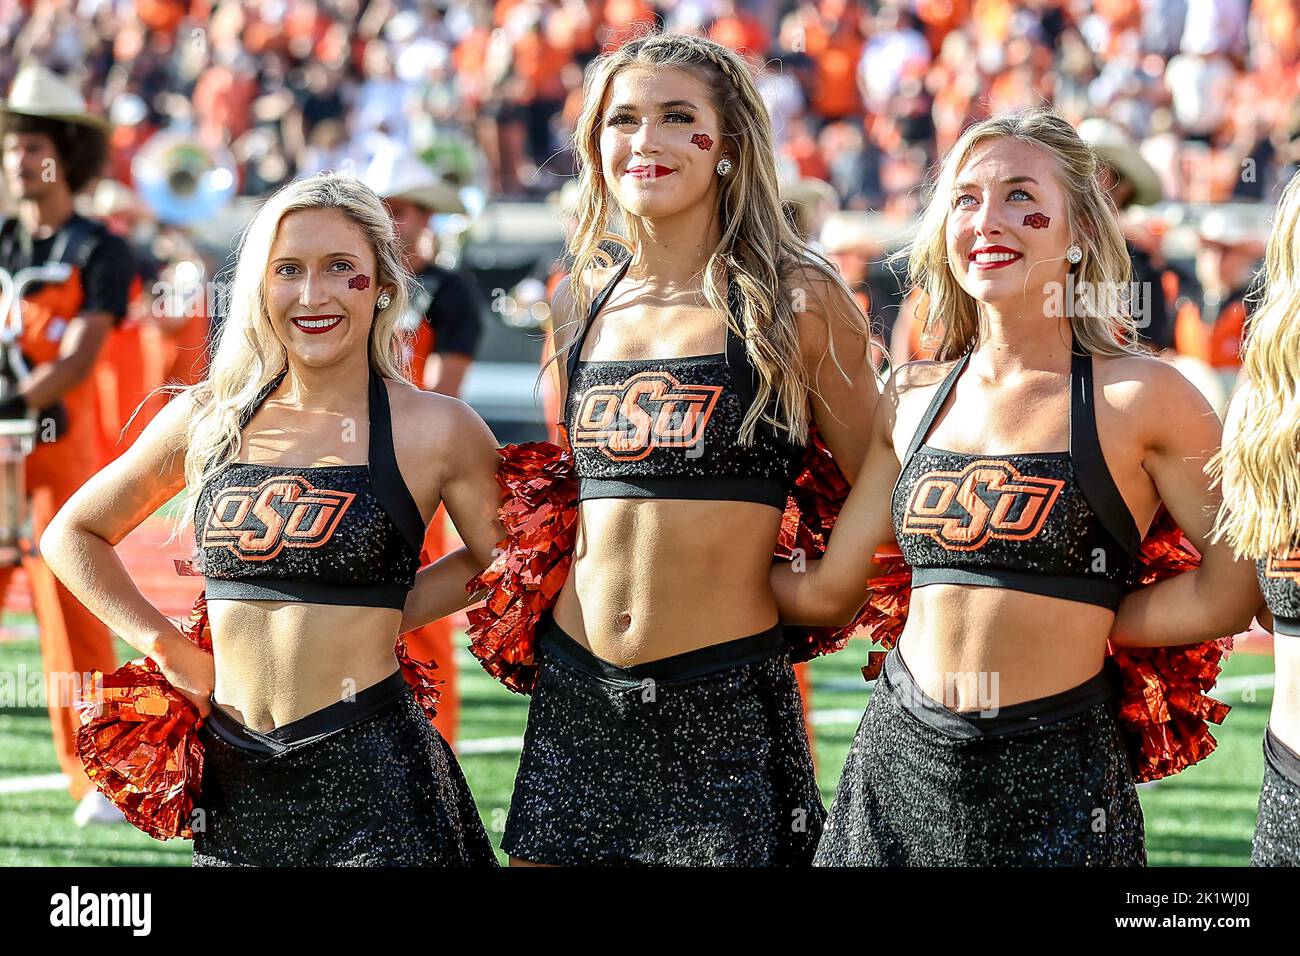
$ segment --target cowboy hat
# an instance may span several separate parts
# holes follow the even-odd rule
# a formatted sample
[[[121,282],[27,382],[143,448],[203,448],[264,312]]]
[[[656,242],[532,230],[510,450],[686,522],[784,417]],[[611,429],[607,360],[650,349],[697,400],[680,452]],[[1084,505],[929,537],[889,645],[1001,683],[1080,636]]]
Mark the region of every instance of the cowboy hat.
[[[1201,242],[1226,247],[1247,247],[1253,250],[1262,250],[1263,238],[1238,216],[1234,216],[1221,209],[1212,209],[1205,214],[1199,224],[1198,231]]]
[[[839,200],[835,190],[830,184],[815,178],[805,177],[781,185],[780,194],[782,199],[809,207],[815,210],[823,207],[833,209],[839,208]]]
[[[137,217],[150,217],[150,211],[133,191],[123,183],[110,179],[101,179],[91,194],[90,207],[93,217],[100,220],[121,214]]]
[[[1156,171],[1142,156],[1130,137],[1117,125],[1103,118],[1094,117],[1083,120],[1078,129],[1079,136],[1093,148],[1100,158],[1131,184],[1134,191],[1131,204],[1149,207],[1163,199],[1163,187]]]
[[[78,90],[65,79],[47,68],[36,64],[29,64],[20,68],[13,80],[8,99],[0,101],[0,113],[9,113],[92,126],[106,134],[112,131],[112,124],[103,118],[88,112],[84,99]]]
[[[834,254],[852,252],[866,252],[874,248],[875,243],[872,235],[868,228],[864,214],[859,211],[845,211],[829,216],[822,227],[819,239],[822,246],[827,253]]]
[[[429,166],[411,153],[400,150],[385,150],[373,158],[366,172],[365,181],[381,199],[405,199],[436,213],[466,213],[466,209],[459,197],[457,190],[440,179]]]

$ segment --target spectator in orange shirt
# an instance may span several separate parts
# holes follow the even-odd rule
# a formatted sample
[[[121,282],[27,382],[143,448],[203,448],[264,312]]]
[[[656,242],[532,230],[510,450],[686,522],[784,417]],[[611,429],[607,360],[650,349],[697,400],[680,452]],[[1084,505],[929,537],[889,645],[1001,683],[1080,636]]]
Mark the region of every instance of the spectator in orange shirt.
[[[738,4],[728,0],[724,0],[719,6],[719,13],[709,30],[709,39],[749,57],[765,55],[769,48],[769,36],[758,18]]]
[[[812,104],[814,112],[825,121],[862,116],[863,103],[854,77],[862,54],[864,42],[858,29],[856,16],[842,15],[830,19],[829,28],[809,32],[807,36],[807,51],[814,65]]]

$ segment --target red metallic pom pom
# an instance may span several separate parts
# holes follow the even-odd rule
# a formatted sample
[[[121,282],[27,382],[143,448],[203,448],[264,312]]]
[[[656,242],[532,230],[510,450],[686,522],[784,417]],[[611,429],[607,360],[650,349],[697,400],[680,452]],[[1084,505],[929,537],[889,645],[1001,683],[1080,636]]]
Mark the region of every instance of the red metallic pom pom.
[[[499,544],[494,562],[467,584],[467,592],[488,591],[484,605],[467,611],[471,651],[490,674],[515,693],[530,693],[536,678],[534,643],[536,626],[543,613],[553,605],[567,578],[576,536],[577,485],[572,456],[565,439],[565,447],[548,442],[527,442],[498,449],[502,460],[497,477],[506,494],[497,514],[508,536]]]

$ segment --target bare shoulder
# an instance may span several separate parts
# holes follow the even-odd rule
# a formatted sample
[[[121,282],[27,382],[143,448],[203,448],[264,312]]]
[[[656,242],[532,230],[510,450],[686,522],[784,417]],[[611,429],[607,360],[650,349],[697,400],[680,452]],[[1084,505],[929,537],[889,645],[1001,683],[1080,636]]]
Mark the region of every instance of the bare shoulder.
[[[838,284],[828,271],[826,266],[813,260],[789,262],[783,270],[782,280],[791,294],[804,290],[810,298],[815,298],[818,293],[823,293],[832,288],[836,288]]]
[[[557,285],[551,297],[551,317],[555,348],[558,352],[572,341],[578,330],[581,317],[578,313],[577,292],[574,282],[581,282],[585,301],[590,303],[595,295],[615,274],[617,267],[594,265],[577,278],[571,273],[564,276]]]
[[[846,290],[839,280],[828,273],[825,267],[815,262],[797,262],[786,268],[782,287],[791,299],[802,351],[808,355],[820,356],[826,352],[829,340],[833,337],[837,343],[848,337],[856,336],[864,338],[869,334],[864,316],[858,303]]]
[[[197,406],[192,386],[175,394],[155,415],[120,459],[129,462],[138,460],[146,463],[148,467],[155,467],[157,458],[168,457],[187,450],[189,424]]]
[[[184,470],[189,448],[189,428],[195,405],[191,386],[175,394],[149,421],[136,440],[130,444],[122,454],[109,463],[83,486],[91,489],[90,494],[104,506],[119,498],[123,501],[156,500],[164,501],[185,486]]]
[[[1144,417],[1165,415],[1171,412],[1214,413],[1209,404],[1194,384],[1173,365],[1154,356],[1142,354],[1127,354],[1114,356],[1093,356],[1094,378],[1098,394],[1107,404],[1119,411]]]
[[[1175,450],[1179,455],[1208,453],[1218,448],[1222,434],[1222,426],[1217,414],[1196,386],[1174,366],[1153,356],[1141,355],[1094,357],[1094,376],[1099,428],[1105,433],[1117,429],[1145,448],[1152,450]]]
[[[550,305],[551,326],[556,352],[562,349],[572,341],[577,329],[576,316],[576,304],[573,286],[573,276],[569,273],[561,279],[552,294]]]
[[[907,439],[915,430],[931,397],[955,362],[942,362],[927,360],[916,360],[895,368],[885,384],[877,410],[877,429],[882,441],[894,446],[899,440],[905,445]]]
[[[492,438],[490,430],[473,408],[458,398],[417,388],[409,383],[387,379],[395,444],[406,448],[416,455],[442,454]]]

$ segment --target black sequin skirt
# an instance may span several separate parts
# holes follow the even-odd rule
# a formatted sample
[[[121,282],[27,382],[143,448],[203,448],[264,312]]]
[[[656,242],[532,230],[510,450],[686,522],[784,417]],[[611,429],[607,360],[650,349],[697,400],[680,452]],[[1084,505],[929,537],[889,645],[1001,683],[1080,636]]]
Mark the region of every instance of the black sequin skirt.
[[[1145,866],[1146,858],[1143,818],[1118,720],[1110,670],[1064,693],[982,714],[953,712],[921,691],[897,651],[890,652],[848,755],[816,857],[815,865],[993,866],[1000,865]]]
[[[1265,768],[1252,847],[1251,866],[1300,866],[1300,756],[1277,738],[1269,727],[1264,740]]]
[[[537,863],[565,865],[810,865],[825,814],[817,787],[797,683],[779,626],[757,635],[625,669],[598,659],[559,628],[548,614],[539,628],[539,677],[532,696],[522,755],[501,848],[512,857]]]
[[[255,732],[214,707],[200,731],[205,756],[202,789],[195,821],[194,865],[496,866],[495,856],[456,757],[411,694],[400,671],[355,695],[267,733]]]

